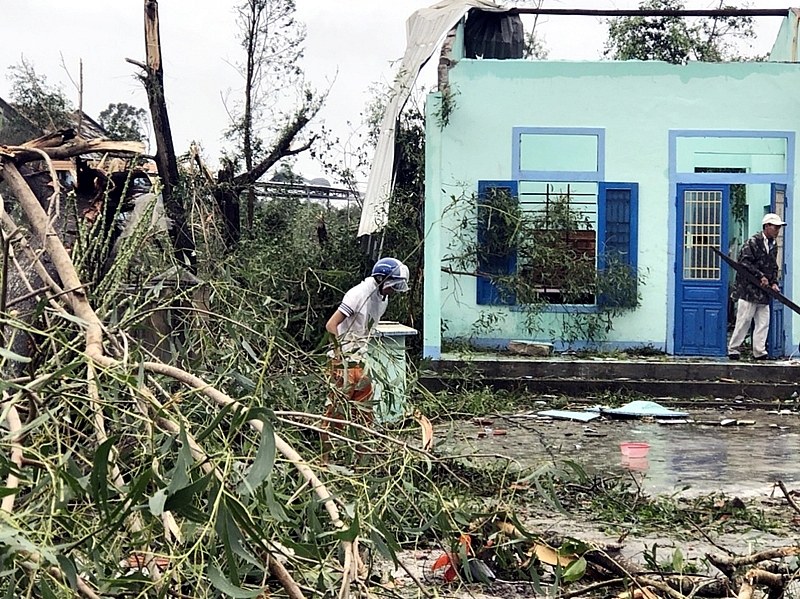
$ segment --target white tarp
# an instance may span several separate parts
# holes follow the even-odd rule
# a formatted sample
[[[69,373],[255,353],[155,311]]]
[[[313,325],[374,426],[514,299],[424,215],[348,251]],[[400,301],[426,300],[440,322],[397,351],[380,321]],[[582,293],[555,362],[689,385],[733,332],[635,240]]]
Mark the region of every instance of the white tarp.
[[[472,7],[499,12],[508,10],[488,0],[444,0],[432,6],[417,11],[406,21],[407,47],[387,106],[384,113],[364,200],[358,233],[358,237],[372,234],[383,229],[388,221],[388,203],[392,190],[396,122],[421,68],[430,58],[442,42],[447,34]]]

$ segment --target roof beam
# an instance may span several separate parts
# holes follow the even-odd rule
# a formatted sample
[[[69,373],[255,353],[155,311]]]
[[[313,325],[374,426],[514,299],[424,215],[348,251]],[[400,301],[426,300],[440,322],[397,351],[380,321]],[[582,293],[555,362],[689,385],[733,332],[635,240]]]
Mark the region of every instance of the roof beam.
[[[643,9],[628,10],[614,9],[580,9],[558,8],[533,8],[519,7],[512,10],[522,14],[606,17],[630,17],[634,16],[649,17],[752,17],[778,16],[786,17],[791,9],[780,9],[691,9],[671,10]]]

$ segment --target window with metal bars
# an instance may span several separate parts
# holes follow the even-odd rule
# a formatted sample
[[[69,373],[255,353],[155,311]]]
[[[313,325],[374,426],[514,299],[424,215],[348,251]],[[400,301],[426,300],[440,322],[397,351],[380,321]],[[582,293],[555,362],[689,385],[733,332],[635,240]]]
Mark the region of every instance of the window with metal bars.
[[[486,276],[478,276],[477,303],[481,305],[527,303],[537,300],[557,304],[597,304],[623,307],[636,305],[635,285],[621,294],[598,285],[591,274],[596,269],[605,270],[621,264],[635,275],[636,270],[638,183],[561,183],[526,181],[480,181],[479,185],[478,270]],[[498,220],[491,221],[492,214],[498,215],[493,203],[501,189],[506,202],[511,198],[529,223],[507,248],[490,247],[499,238],[488,234],[487,226],[497,226]],[[536,294],[536,298],[517,293],[509,285],[501,283],[505,276],[517,274],[528,283],[527,292]],[[566,257],[574,262],[569,265],[558,262]],[[575,268],[576,263],[590,268]],[[552,259],[548,265],[548,254]]]

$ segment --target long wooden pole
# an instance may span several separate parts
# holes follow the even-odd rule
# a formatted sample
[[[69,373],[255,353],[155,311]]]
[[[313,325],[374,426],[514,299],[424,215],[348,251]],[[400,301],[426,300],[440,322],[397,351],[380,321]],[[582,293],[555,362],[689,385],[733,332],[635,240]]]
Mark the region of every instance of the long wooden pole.
[[[770,287],[762,287],[759,279],[747,270],[740,264],[729,257],[716,248],[712,247],[711,249],[725,262],[741,276],[750,283],[762,289],[771,297],[779,301],[788,307],[796,313],[800,315],[800,307],[784,295]]]
[[[178,260],[190,269],[194,271],[196,260],[194,243],[188,231],[184,206],[180,195],[176,193],[179,182],[179,174],[164,92],[163,73],[163,65],[161,53],[158,7],[158,0],[144,0],[144,19],[146,58],[144,82],[148,97],[156,141],[157,150],[155,158],[159,175],[163,184],[163,199],[166,212],[172,223],[170,233]]]

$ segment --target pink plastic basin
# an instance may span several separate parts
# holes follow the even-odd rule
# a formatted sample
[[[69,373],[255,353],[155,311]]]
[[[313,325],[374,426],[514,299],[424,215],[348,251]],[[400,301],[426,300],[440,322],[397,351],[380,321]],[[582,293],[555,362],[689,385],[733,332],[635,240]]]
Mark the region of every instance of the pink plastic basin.
[[[632,458],[638,458],[645,457],[649,450],[650,444],[638,442],[624,442],[620,444],[620,448],[623,455]]]

